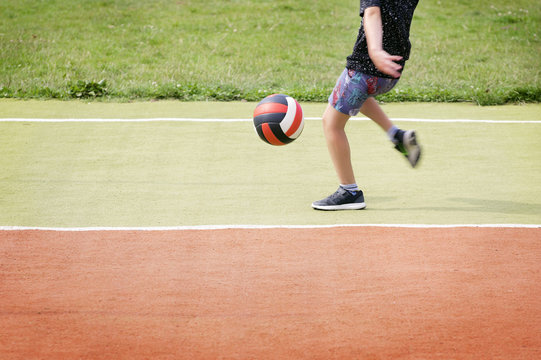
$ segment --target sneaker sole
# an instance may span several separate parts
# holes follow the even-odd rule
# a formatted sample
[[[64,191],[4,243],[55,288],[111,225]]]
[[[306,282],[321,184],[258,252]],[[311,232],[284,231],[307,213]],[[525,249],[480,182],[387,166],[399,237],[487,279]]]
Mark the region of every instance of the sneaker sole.
[[[338,210],[360,210],[366,208],[366,204],[364,202],[360,203],[351,203],[339,205],[318,205],[312,204],[312,207],[317,210],[331,211]]]

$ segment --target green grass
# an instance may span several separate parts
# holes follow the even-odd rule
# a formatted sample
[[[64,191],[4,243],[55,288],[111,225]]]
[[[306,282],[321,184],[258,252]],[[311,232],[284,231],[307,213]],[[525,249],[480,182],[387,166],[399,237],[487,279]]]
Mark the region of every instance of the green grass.
[[[181,0],[177,1],[97,0],[80,1],[70,0],[10,0],[0,2],[0,98],[100,98],[121,101],[137,99],[224,100],[257,100],[270,93],[285,92],[303,101],[325,101],[351,50],[359,24],[358,1],[311,1],[309,6],[294,0]],[[418,7],[412,29],[413,53],[397,89],[382,97],[382,101],[471,101],[483,104],[501,104],[511,102],[541,102],[541,2],[518,0],[511,3],[504,0],[454,1],[423,0]]]

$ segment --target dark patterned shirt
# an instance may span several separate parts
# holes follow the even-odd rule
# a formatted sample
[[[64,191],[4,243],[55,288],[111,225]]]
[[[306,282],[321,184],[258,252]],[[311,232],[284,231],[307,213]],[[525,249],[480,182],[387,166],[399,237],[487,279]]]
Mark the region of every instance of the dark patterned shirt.
[[[398,55],[404,58],[398,62],[403,67],[410,54],[411,45],[409,39],[410,28],[414,12],[419,0],[360,0],[360,16],[363,17],[365,9],[375,6],[379,7],[381,12],[383,32],[383,49],[391,55]],[[361,21],[361,23],[357,39],[352,54],[347,57],[347,68],[367,74],[382,77],[390,78],[391,76],[381,73],[375,66],[369,57],[365,32],[364,31],[364,25]]]

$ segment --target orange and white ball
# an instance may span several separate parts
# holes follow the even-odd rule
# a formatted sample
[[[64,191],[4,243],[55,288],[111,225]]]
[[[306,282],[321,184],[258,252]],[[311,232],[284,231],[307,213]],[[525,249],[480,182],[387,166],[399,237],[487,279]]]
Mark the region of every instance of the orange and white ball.
[[[272,145],[285,145],[295,140],[301,133],[304,127],[304,120],[302,108],[296,100],[289,96],[281,94],[274,94],[268,96],[261,101],[254,110],[253,121],[256,132],[262,140]]]

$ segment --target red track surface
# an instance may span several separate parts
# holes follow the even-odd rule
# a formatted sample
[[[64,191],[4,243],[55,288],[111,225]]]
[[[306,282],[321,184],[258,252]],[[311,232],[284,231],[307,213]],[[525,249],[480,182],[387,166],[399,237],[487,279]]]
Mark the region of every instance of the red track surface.
[[[285,229],[142,232],[114,231],[86,232],[0,231],[0,359],[142,359],[146,358],[197,359],[226,358],[393,359],[480,358],[527,359],[541,358],[541,229],[454,228],[450,229],[356,228]]]

